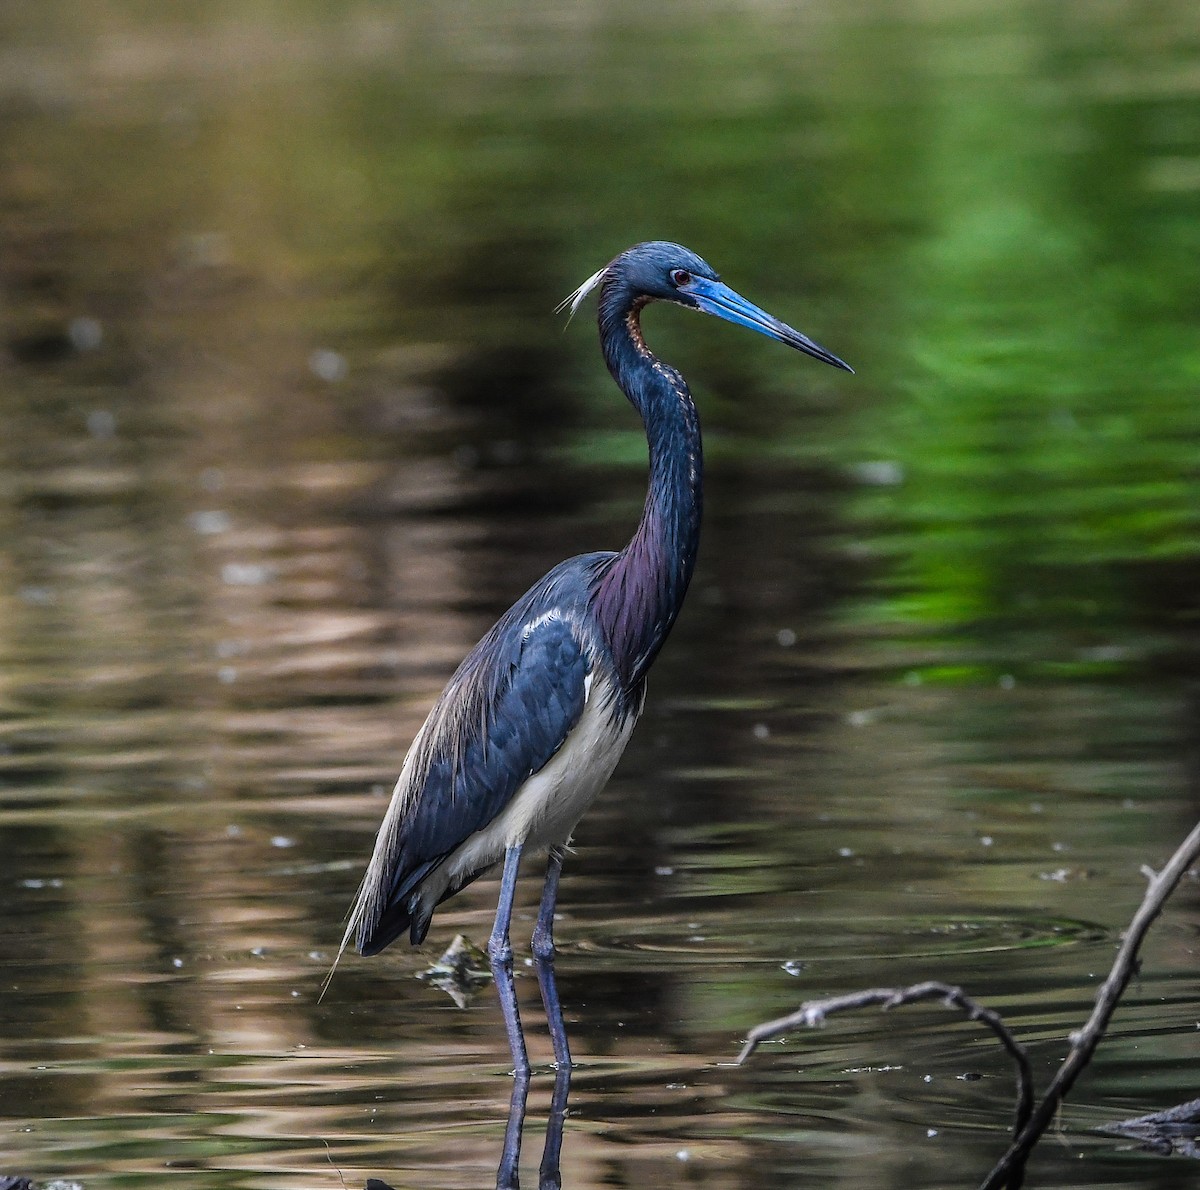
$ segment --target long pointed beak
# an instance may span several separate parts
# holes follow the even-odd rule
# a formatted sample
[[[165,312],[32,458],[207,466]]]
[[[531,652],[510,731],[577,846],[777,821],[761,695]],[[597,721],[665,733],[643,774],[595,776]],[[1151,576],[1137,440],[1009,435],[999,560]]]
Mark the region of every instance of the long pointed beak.
[[[687,284],[681,287],[682,291],[693,297],[701,311],[760,333],[833,366],[853,373],[853,369],[842,360],[817,344],[806,336],[762,310],[723,283],[694,276]]]

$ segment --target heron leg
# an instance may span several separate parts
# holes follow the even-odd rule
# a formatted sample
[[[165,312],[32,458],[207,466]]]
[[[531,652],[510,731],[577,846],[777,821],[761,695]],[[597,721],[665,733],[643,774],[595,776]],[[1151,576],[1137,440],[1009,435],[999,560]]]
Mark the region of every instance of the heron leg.
[[[569,1069],[572,1065],[567,1035],[557,988],[554,966],[555,947],[553,937],[553,924],[559,883],[565,852],[564,847],[551,847],[540,907],[532,938],[532,947],[538,979],[557,1066],[560,1070]]]
[[[495,922],[487,947],[487,951],[503,1014],[508,1041],[517,1077],[528,1079],[530,1067],[518,1007],[513,974],[513,955],[509,933],[522,847],[516,844],[506,850]]]

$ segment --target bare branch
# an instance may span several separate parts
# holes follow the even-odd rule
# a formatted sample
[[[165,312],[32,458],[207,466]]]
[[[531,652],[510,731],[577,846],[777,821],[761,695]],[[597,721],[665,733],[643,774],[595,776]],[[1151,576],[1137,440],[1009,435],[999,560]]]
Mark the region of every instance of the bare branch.
[[[1174,1153],[1194,1159],[1200,1158],[1200,1098],[1139,1117],[1101,1125],[1101,1131],[1133,1139],[1152,1151],[1162,1155]]]
[[[880,1004],[885,1010],[921,1000],[936,999],[989,1026],[1018,1066],[1018,1104],[1012,1144],[982,1184],[979,1190],[1020,1190],[1028,1155],[1056,1114],[1063,1099],[1091,1059],[1124,992],[1138,968],[1138,953],[1146,934],[1184,874],[1200,860],[1200,826],[1199,822],[1159,873],[1144,864],[1141,871],[1148,881],[1147,893],[1123,936],[1114,965],[1097,995],[1095,1009],[1083,1027],[1070,1035],[1071,1049],[1040,1103],[1034,1108],[1031,1069],[1024,1049],[996,1012],[979,1005],[959,988],[933,980],[906,988],[876,988],[822,1000],[807,1001],[792,1013],[752,1028],[736,1063],[743,1064],[761,1043],[797,1026],[819,1026],[833,1013]]]
[[[977,1003],[960,988],[937,981],[928,981],[905,988],[876,988],[827,999],[804,1002],[794,1013],[758,1025],[751,1030],[737,1061],[739,1065],[745,1062],[760,1044],[800,1025],[811,1027],[823,1025],[827,1017],[835,1013],[878,1005],[887,1010],[924,1000],[937,1000],[947,1007],[956,1007],[965,1013],[969,1020],[978,1021],[990,1028],[1017,1065],[1017,1083],[1018,1101],[1013,1135],[1021,1134],[1033,1111],[1033,1084],[1031,1067],[1024,1049],[996,1012]]]
[[[1144,899],[1126,931],[1113,966],[1097,995],[1096,1007],[1083,1028],[1071,1035],[1072,1048],[1028,1122],[1022,1127],[1008,1150],[981,1185],[980,1190],[1000,1190],[1002,1186],[1017,1184],[1029,1152],[1053,1119],[1061,1102],[1090,1060],[1130,980],[1137,969],[1138,952],[1147,932],[1182,877],[1200,858],[1200,827],[1198,823],[1159,874],[1143,867],[1149,883]]]

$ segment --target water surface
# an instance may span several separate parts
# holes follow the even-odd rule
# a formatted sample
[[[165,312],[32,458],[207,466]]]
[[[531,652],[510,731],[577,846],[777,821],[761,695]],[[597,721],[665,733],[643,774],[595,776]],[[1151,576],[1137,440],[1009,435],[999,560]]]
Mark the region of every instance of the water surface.
[[[587,316],[564,332],[552,306],[615,251],[640,238],[673,236],[700,250],[739,288],[856,365],[852,379],[731,328],[655,309],[646,334],[694,383],[708,438],[707,518],[697,577],[626,759],[577,834],[561,897],[559,980],[576,1060],[563,1152],[564,1186],[972,1186],[1004,1148],[1013,1075],[988,1035],[935,1007],[837,1020],[731,1067],[747,1028],[810,997],[934,977],[967,986],[1026,1039],[1043,1086],[1087,1012],[1144,886],[1140,865],[1160,866],[1196,816],[1197,379],[1195,252],[1200,243],[1199,39],[1191,5],[875,5],[307,6],[239,11],[50,4],[4,17],[0,79],[3,372],[0,582],[0,1172],[79,1179],[89,1190],[183,1179],[195,1187],[480,1186],[493,1182],[512,1087],[500,1018],[489,991],[464,1010],[417,976],[459,931],[484,942],[496,885],[483,880],[439,912],[425,948],[345,961],[317,1000],[406,744],[457,661],[506,605],[557,559],[626,539],[645,485],[641,431],[604,371]],[[1109,1039],[1032,1166],[1031,1185],[1182,1187],[1195,1170],[1092,1129],[1196,1096],[1198,899],[1189,880],[1156,929]],[[533,1185],[553,1077],[533,973],[518,971],[534,1064],[523,1176]],[[515,933],[530,928],[539,885],[531,862]]]

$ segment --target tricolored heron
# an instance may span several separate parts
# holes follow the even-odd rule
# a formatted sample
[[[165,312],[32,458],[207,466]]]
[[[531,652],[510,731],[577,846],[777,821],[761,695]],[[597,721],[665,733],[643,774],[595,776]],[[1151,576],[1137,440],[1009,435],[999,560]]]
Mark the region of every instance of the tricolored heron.
[[[574,312],[587,294],[598,288],[601,351],[617,384],[642,417],[649,445],[649,488],[638,529],[622,551],[587,553],[558,564],[510,608],[461,663],[409,748],[345,933],[363,955],[375,955],[406,932],[414,946],[425,938],[435,907],[504,859],[498,907],[488,946],[517,1073],[529,1075],[513,985],[509,928],[521,854],[548,848],[549,860],[532,942],[559,1065],[571,1062],[557,1007],[552,971],[554,910],[565,849],[575,826],[614,770],[643,707],[646,675],[676,619],[693,572],[701,522],[702,452],[697,410],[681,374],[651,353],[640,330],[640,312],[651,301],[671,302],[734,322],[849,372],[844,362],[731,290],[703,259],[676,243],[657,241],[634,245],[591,276],[564,303]]]

